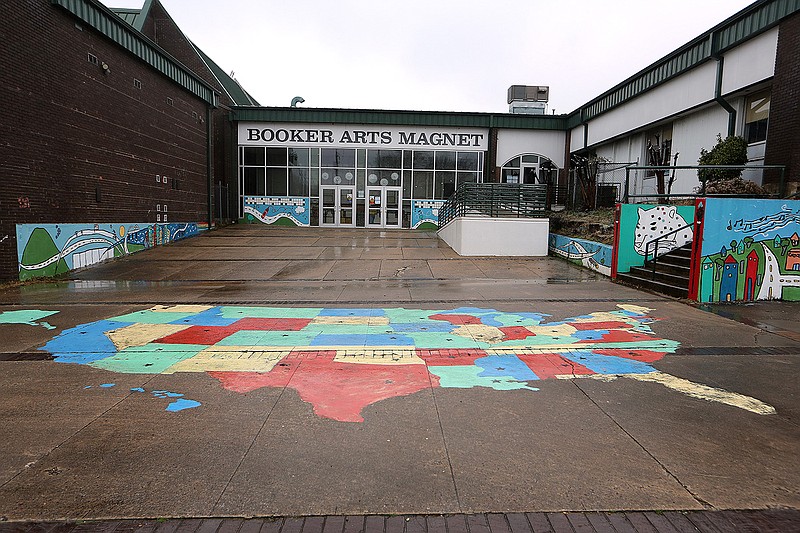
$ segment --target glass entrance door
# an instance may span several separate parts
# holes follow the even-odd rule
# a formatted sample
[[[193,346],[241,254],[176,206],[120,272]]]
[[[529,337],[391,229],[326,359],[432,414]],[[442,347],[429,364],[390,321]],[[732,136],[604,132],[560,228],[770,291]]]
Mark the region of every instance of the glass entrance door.
[[[400,209],[401,209],[401,187],[379,186],[371,186],[367,188],[367,202],[368,200],[366,227],[394,228],[399,228],[401,223]]]
[[[347,226],[351,227],[355,226],[355,190],[353,186],[344,186],[337,185],[333,186],[322,186],[320,189],[321,198],[320,221],[321,226]]]

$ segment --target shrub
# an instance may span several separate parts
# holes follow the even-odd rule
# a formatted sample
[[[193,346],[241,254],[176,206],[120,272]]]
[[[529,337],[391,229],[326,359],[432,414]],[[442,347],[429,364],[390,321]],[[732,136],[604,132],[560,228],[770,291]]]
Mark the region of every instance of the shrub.
[[[749,180],[744,180],[740,176],[732,179],[718,180],[710,182],[706,185],[705,193],[709,195],[718,194],[751,195],[766,195],[767,193],[763,188],[754,182]]]
[[[717,138],[717,143],[709,152],[702,148],[700,157],[698,160],[698,165],[744,165],[748,162],[747,151],[747,144],[743,137],[739,136],[729,136],[724,141],[718,133]],[[732,180],[741,177],[742,170],[739,169],[698,169],[698,177],[701,182],[707,182],[707,188],[710,183],[723,180]]]

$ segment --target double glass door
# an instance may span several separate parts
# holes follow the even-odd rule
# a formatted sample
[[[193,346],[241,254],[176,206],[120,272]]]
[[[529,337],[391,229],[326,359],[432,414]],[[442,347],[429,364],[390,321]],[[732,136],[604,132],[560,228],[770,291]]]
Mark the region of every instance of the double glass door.
[[[321,198],[320,221],[320,226],[334,226],[355,227],[355,186],[335,185],[333,186],[321,186],[320,190]]]
[[[394,228],[399,228],[401,224],[401,218],[400,214],[401,204],[401,188],[388,186],[367,186],[367,192],[366,227]]]

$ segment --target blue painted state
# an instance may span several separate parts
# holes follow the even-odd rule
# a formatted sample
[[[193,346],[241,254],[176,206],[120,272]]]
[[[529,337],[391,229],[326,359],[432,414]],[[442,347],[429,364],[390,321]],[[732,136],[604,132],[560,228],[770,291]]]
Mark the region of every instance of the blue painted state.
[[[456,326],[448,322],[432,320],[428,322],[410,323],[392,323],[385,327],[392,331],[402,333],[432,332],[445,333],[451,333]]]
[[[609,330],[583,330],[581,331],[577,331],[571,335],[571,336],[581,340],[602,340],[603,336],[609,333]]]
[[[414,346],[414,339],[403,335],[391,334],[332,334],[321,333],[312,340],[310,346]]]
[[[386,314],[384,309],[363,308],[326,308],[321,310],[318,316],[363,317],[372,317],[385,316]]]
[[[113,356],[117,353],[117,349],[113,342],[105,335],[106,332],[132,325],[132,322],[121,322],[102,320],[66,330],[47,343],[39,350],[48,351],[53,355],[56,362],[65,363],[87,364]]]
[[[117,384],[113,383],[105,383],[100,385],[101,388],[110,388],[115,386]]]
[[[222,311],[221,307],[215,307],[205,311],[176,320],[170,323],[177,325],[202,326],[228,326],[236,322],[239,319],[233,318],[226,318],[222,316]]]
[[[181,399],[176,400],[168,405],[165,410],[169,412],[176,412],[181,411],[187,409],[199,407],[201,403],[194,400],[185,399],[181,398]]]
[[[515,355],[499,355],[480,358],[475,360],[475,365],[484,370],[477,375],[480,377],[511,377],[518,381],[539,380],[538,376],[522,361]]]
[[[644,362],[619,357],[597,354],[590,351],[581,351],[562,354],[565,358],[580,364],[599,374],[648,374],[656,371],[656,369]]]
[[[136,387],[134,388],[130,388],[131,392],[135,392],[144,393],[145,391],[145,389],[140,387]]]

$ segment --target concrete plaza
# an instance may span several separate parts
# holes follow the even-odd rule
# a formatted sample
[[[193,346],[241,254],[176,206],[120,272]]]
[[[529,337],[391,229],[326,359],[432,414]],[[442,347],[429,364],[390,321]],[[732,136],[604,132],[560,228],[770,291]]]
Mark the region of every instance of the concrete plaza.
[[[69,274],[63,280],[5,286],[0,292],[0,416],[4,433],[0,448],[0,516],[13,521],[179,517],[221,517],[629,511],[800,509],[800,386],[800,330],[796,304],[773,302],[702,308],[627,287],[555,258],[459,258],[432,233],[405,231],[292,229],[237,225]],[[496,379],[514,387],[466,386],[430,366],[430,384],[410,393],[388,393],[360,406],[360,421],[336,419],[339,405],[327,405],[313,389],[326,390],[329,373],[296,384],[306,360],[294,363],[284,382],[244,388],[212,372],[150,372],[89,364],[61,364],[40,348],[77,327],[146,314],[157,305],[159,313],[185,310],[270,308],[284,310],[277,321],[314,309],[318,316],[337,317],[354,308],[358,317],[376,317],[385,309],[430,310],[469,332],[478,346],[489,330],[518,331],[468,322],[466,314],[499,317],[545,315],[540,326],[582,331],[586,320],[601,320],[592,334],[606,336],[609,323],[646,309],[650,319],[625,339],[651,355],[650,337],[673,342],[671,353],[644,362],[656,371],[644,374],[599,370],[532,381]],[[174,411],[164,409],[177,398],[191,399],[200,406]],[[566,357],[575,362],[582,352],[572,344]],[[328,403],[351,401],[342,393]],[[335,323],[363,324],[346,317]]]

